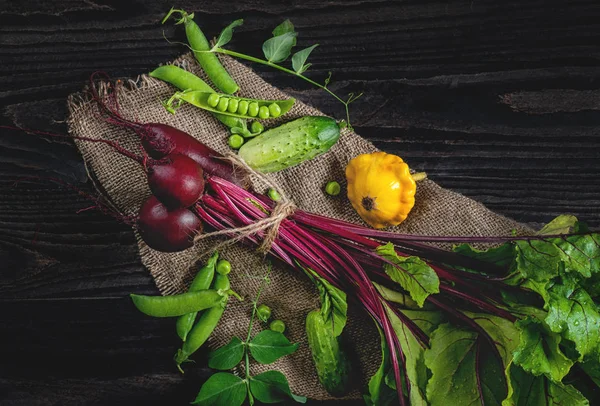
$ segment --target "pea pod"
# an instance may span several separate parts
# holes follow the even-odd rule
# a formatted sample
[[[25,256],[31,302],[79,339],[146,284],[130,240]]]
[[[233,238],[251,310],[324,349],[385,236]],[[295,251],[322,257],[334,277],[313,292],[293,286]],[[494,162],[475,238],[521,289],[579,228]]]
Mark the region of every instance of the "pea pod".
[[[217,325],[222,316],[229,298],[226,294],[221,300],[219,305],[213,307],[202,313],[202,315],[189,333],[186,340],[183,344],[182,348],[178,350],[174,358],[179,370],[181,364],[188,360],[189,356],[199,349],[206,341]],[[222,291],[228,291],[230,288],[230,283],[228,275],[216,274],[213,288]]]
[[[157,68],[148,75],[166,82],[176,87],[181,90],[193,90],[205,92],[215,92],[209,85],[196,75],[181,68],[173,65],[165,65]],[[233,116],[216,113],[212,114],[223,124],[229,128],[245,128],[246,124],[244,120]],[[219,97],[216,93],[217,103]]]
[[[194,14],[189,14],[185,11],[172,8],[163,20],[163,24],[173,13],[179,13],[181,17],[177,24],[183,23],[185,27],[186,35],[189,44],[193,52],[195,57],[210,79],[215,85],[219,89],[225,93],[231,94],[236,92],[239,88],[235,81],[233,80],[214,53],[208,52],[211,48],[210,44],[202,31],[199,27],[193,20]]]
[[[195,312],[213,307],[219,304],[225,294],[216,290],[201,290],[194,292],[189,292],[177,295],[161,296],[149,296],[133,294],[130,295],[135,306],[144,314],[155,317],[177,317],[188,313]]]
[[[258,117],[261,119],[267,119],[276,118],[288,112],[295,103],[295,98],[283,100],[261,100],[242,98],[224,94],[218,94],[219,98],[215,105],[216,98],[214,93],[194,90],[187,90],[175,93],[165,104],[166,108],[172,110],[177,109],[184,101],[205,110],[215,113],[245,119],[250,119]],[[229,106],[232,104],[236,107],[235,111]]]
[[[188,290],[190,292],[204,290],[210,288],[214,276],[216,263],[218,258],[218,254],[216,251],[209,259],[205,265],[198,272],[192,282]],[[185,342],[187,336],[193,325],[197,316],[197,312],[191,312],[178,317],[176,324],[176,330],[179,337]]]

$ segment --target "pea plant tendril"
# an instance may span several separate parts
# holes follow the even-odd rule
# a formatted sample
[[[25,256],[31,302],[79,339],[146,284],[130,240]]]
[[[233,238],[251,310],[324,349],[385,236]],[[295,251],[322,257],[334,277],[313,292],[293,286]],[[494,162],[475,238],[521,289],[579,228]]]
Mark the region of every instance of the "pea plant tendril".
[[[349,105],[361,97],[364,93],[349,93],[346,100],[328,88],[332,75],[331,71],[322,84],[304,75],[304,74],[312,64],[307,62],[309,55],[319,44],[315,44],[296,52],[292,55],[292,49],[296,44],[297,33],[292,23],[287,19],[272,31],[273,36],[265,41],[262,46],[265,59],[230,50],[223,47],[232,40],[233,29],[243,24],[243,19],[234,21],[223,29],[212,48],[208,50],[199,50],[184,44],[196,54],[218,53],[267,66],[299,78],[326,92],[334,98],[344,106],[346,116],[341,125],[352,130],[350,116]],[[181,17],[175,24],[181,24],[193,18],[194,14],[189,14],[183,10],[172,8],[162,21],[163,25],[173,14],[178,13]],[[292,70],[280,64],[286,61],[291,55]]]
[[[247,400],[251,406],[257,401],[264,403],[276,403],[291,400],[300,403],[306,403],[306,398],[292,393],[286,377],[282,372],[275,370],[269,370],[253,376],[250,370],[251,358],[262,365],[271,364],[282,357],[294,353],[300,344],[290,342],[281,331],[264,330],[252,337],[253,327],[258,320],[266,323],[271,314],[265,314],[265,309],[270,309],[265,304],[259,305],[261,295],[270,282],[269,276],[272,268],[270,262],[264,275],[257,277],[262,281],[252,302],[252,309],[245,341],[235,335],[229,343],[210,352],[208,358],[208,366],[213,369],[224,371],[235,369],[241,370],[240,376],[227,372],[218,372],[209,377],[202,387],[192,404],[207,406],[212,405],[219,405],[240,406]],[[251,279],[255,277],[248,275]]]

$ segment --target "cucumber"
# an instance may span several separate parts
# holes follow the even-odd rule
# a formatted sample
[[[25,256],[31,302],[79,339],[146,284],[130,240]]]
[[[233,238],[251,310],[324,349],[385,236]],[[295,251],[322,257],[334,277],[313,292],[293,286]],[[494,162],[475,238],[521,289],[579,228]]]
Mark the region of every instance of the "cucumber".
[[[318,116],[306,116],[268,130],[247,142],[240,148],[239,155],[250,167],[257,171],[264,173],[276,172],[299,164],[327,151],[336,143],[340,135],[340,128],[333,118]]]
[[[319,310],[313,310],[308,315],[306,319],[306,329],[308,341],[312,356],[316,369],[319,381],[326,391],[333,396],[339,397],[347,393],[350,388],[350,364],[348,358],[340,346],[339,338],[334,336],[333,331],[330,324],[325,322]]]

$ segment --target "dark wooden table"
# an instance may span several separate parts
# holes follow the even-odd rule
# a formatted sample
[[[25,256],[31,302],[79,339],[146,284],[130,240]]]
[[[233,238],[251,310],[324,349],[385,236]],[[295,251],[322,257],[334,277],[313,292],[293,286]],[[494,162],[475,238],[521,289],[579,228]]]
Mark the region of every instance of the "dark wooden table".
[[[597,0],[559,1],[334,1],[271,2],[250,0],[242,2],[181,2],[177,5],[196,12],[197,19],[211,36],[235,18],[246,19],[230,47],[259,56],[262,40],[283,19],[291,18],[299,32],[298,46],[321,44],[312,57],[312,76],[320,80],[333,70],[332,88],[341,93],[362,92],[366,94],[351,108],[357,131],[381,148],[398,154],[443,186],[472,197],[500,213],[537,226],[561,213],[573,213],[593,226],[600,226],[600,4]],[[0,404],[5,405],[92,405],[185,404],[196,395],[204,369],[199,365],[183,377],[172,368],[171,356],[177,344],[171,321],[155,320],[137,313],[126,298],[127,293],[158,293],[149,274],[141,264],[130,228],[96,212],[76,213],[89,204],[76,193],[43,181],[25,182],[14,188],[13,181],[24,176],[56,176],[91,192],[81,158],[71,142],[57,142],[2,129],[0,139]],[[0,1],[0,81],[1,123],[66,133],[66,96],[81,89],[91,72],[102,69],[114,76],[135,76],[181,54],[184,48],[166,42],[159,21],[172,4],[164,1]],[[255,67],[265,79],[336,117],[343,117],[341,106],[321,91],[277,71]],[[164,32],[167,37],[183,41],[182,32],[171,27]]]

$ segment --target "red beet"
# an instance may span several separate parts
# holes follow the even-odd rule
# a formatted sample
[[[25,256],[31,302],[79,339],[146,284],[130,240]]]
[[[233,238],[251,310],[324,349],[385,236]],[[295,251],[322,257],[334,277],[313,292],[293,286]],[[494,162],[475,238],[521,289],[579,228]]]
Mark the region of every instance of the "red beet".
[[[185,155],[197,162],[207,173],[226,179],[243,187],[246,183],[246,178],[242,173],[236,172],[231,164],[223,160],[223,156],[183,131],[165,124],[155,123],[139,123],[125,118],[120,114],[115,89],[105,99],[99,95],[93,82],[96,74],[91,76],[91,92],[94,99],[108,116],[107,121],[113,124],[132,129],[140,138],[143,146],[148,154],[155,159],[160,159],[171,153],[175,153]],[[112,84],[108,83],[109,89]]]
[[[151,159],[137,155],[125,149],[116,142],[102,139],[98,139],[81,136],[70,136],[34,130],[5,126],[0,126],[2,128],[12,130],[21,130],[36,134],[60,138],[71,138],[89,142],[102,143],[110,146],[121,154],[142,164],[147,174],[149,186],[155,196],[170,209],[192,206],[200,197],[204,190],[204,180],[202,167],[194,160],[185,155],[177,154],[171,154],[159,160]]]
[[[192,246],[194,237],[202,231],[202,222],[191,210],[184,208],[169,211],[156,197],[153,196],[144,202],[139,212],[138,226],[138,230],[142,238],[150,248],[164,252],[176,252],[184,250]]]
[[[147,167],[148,184],[153,194],[169,209],[173,209],[192,206],[201,196],[204,190],[204,184],[203,171],[199,164],[187,156],[178,154],[170,154],[167,157],[157,161],[151,161]]]

